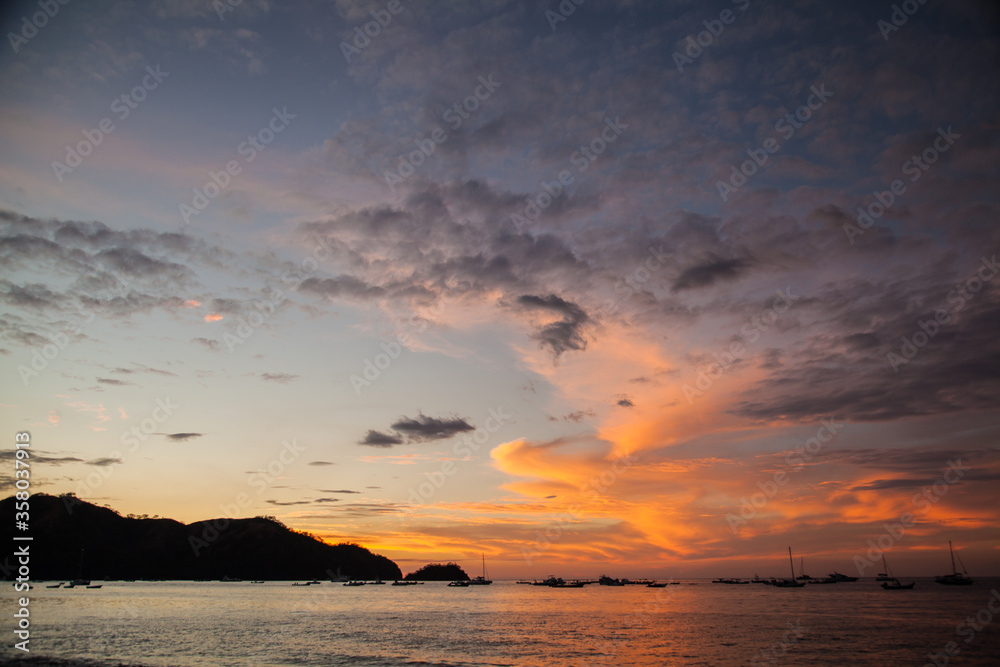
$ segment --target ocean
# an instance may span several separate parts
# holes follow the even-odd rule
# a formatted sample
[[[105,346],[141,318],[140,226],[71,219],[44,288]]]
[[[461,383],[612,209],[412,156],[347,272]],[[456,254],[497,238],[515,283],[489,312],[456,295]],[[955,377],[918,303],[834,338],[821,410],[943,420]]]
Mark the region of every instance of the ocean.
[[[369,585],[354,588],[328,582],[303,588],[287,582],[247,583],[197,582],[106,582],[101,589],[48,589],[38,583],[30,593],[30,654],[14,649],[15,594],[4,595],[2,664],[56,664],[187,666],[248,665],[299,666],[310,665],[848,665],[1000,665],[1000,579],[980,579],[971,587],[948,587],[919,577],[914,591],[885,591],[873,580],[785,589],[762,585],[724,585],[696,579],[663,588],[587,586],[581,589],[557,589],[497,581],[491,586],[453,588],[440,581],[413,586]]]

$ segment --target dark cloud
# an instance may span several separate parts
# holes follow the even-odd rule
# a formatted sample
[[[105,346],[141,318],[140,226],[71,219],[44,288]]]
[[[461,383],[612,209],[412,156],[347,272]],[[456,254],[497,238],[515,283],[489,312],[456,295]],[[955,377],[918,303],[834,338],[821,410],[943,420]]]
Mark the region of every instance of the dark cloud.
[[[383,288],[363,282],[357,278],[349,275],[341,275],[334,278],[320,278],[310,277],[303,281],[297,289],[301,292],[309,293],[329,298],[359,298],[363,299],[380,297],[386,292]]]
[[[190,340],[212,351],[218,351],[220,347],[220,343],[218,340],[203,338],[205,337],[197,337]]]
[[[299,378],[301,376],[297,375],[284,373],[264,373],[260,376],[263,381],[282,383],[280,384],[287,384],[294,380]]]
[[[134,383],[129,382],[112,378],[97,378],[96,380],[98,383],[115,386],[134,386]]]
[[[475,431],[475,427],[465,419],[456,417],[452,418],[436,418],[419,413],[417,418],[401,417],[391,425],[392,433],[385,433],[374,430],[369,430],[365,438],[358,444],[380,447],[389,447],[402,444],[425,442],[446,439],[463,432]]]
[[[84,463],[84,460],[76,457],[63,457],[51,456],[42,452],[41,450],[33,450],[31,456],[31,460],[37,463],[46,463],[54,465],[60,465],[68,463]],[[16,450],[11,449],[7,450],[0,450],[0,460],[14,460],[16,457]]]
[[[103,458],[99,458],[87,461],[85,462],[89,465],[99,466],[103,467],[118,464],[123,463],[123,459],[119,458],[114,458],[107,457]]]
[[[548,348],[556,359],[565,351],[574,350],[581,351],[586,349],[587,342],[582,333],[583,326],[589,321],[589,317],[581,307],[556,295],[551,294],[547,296],[520,295],[515,302],[527,310],[541,310],[563,316],[562,321],[552,322],[541,326],[533,336],[543,348]]]
[[[352,490],[342,489],[337,489],[333,490],[327,489],[320,489],[319,491],[326,493],[351,494],[360,494],[360,492]],[[367,487],[370,488],[379,488],[377,487]]]
[[[395,445],[399,445],[404,443],[404,439],[398,436],[387,434],[374,430],[369,430],[364,438],[358,444],[376,447],[391,447]]]
[[[205,434],[199,433],[175,433],[171,434],[165,434],[168,439],[172,441],[176,441],[181,442],[200,437],[201,437]]]
[[[307,465],[314,466],[326,466],[337,465],[334,463],[329,461],[321,460],[313,461],[307,463]]]
[[[463,432],[475,431],[475,427],[466,420],[461,418],[441,419],[419,414],[417,418],[402,417],[391,425],[392,429],[406,436],[407,440],[413,442],[421,442],[446,439]]]
[[[628,408],[634,407],[634,402],[628,398],[623,398],[617,401],[617,406]]]
[[[685,269],[674,281],[670,291],[677,292],[684,290],[711,286],[718,282],[734,280],[742,275],[748,269],[749,265],[744,259],[722,259],[717,257]]]
[[[311,501],[293,501],[283,502],[269,499],[264,502],[272,505],[279,506],[283,506],[306,505],[311,504]]]
[[[588,408],[588,409],[571,412],[561,417],[549,417],[549,421],[557,421],[560,419],[568,422],[579,423],[586,418],[596,416],[596,412],[592,409]]]

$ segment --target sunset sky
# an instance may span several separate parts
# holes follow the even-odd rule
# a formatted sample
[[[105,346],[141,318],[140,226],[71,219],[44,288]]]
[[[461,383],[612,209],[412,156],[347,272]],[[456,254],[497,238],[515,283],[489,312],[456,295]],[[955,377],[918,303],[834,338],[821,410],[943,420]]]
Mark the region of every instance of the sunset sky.
[[[455,560],[476,573],[483,552],[494,577],[782,575],[789,545],[817,577],[835,569],[849,574],[878,545],[901,576],[944,574],[952,539],[972,575],[1000,575],[1000,205],[1000,13],[990,1],[849,2],[493,0],[489,2],[353,0],[295,2],[179,0],[137,3],[73,1],[46,15],[35,1],[3,10],[5,42],[0,60],[0,401],[6,432],[32,432],[34,492],[75,494],[121,511],[190,520],[267,514],[333,542],[356,541],[412,570],[427,562]],[[10,453],[0,479],[13,492]]]

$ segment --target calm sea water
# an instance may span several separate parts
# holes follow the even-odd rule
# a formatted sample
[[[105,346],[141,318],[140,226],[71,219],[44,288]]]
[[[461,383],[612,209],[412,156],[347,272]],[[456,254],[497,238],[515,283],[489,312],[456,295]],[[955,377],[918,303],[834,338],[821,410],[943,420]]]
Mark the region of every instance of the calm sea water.
[[[574,665],[923,665],[954,641],[961,652],[949,659],[948,665],[1000,665],[1000,614],[988,610],[991,595],[994,609],[1000,610],[1000,579],[980,579],[972,587],[947,587],[919,578],[913,591],[883,591],[873,580],[784,590],[762,585],[720,585],[701,580],[660,589],[639,586],[554,589],[500,582],[488,587],[450,588],[441,582],[409,587],[378,586],[348,587],[327,582],[318,586],[294,587],[287,583],[106,583],[102,589],[46,589],[39,583],[32,591],[32,656],[87,660],[98,664],[171,665]],[[4,663],[24,656],[13,648],[13,594],[3,598]],[[977,626],[961,625],[969,616]]]

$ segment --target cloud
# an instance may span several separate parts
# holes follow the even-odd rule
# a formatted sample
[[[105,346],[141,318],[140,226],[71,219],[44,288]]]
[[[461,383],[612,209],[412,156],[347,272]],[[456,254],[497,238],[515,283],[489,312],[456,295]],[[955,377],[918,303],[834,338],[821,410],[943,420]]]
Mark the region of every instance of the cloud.
[[[392,433],[385,433],[370,429],[363,440],[358,444],[380,447],[389,447],[402,444],[417,443],[446,439],[463,432],[475,431],[475,427],[465,419],[457,417],[451,418],[436,418],[419,413],[417,418],[401,417],[391,425]]]
[[[279,506],[283,506],[306,505],[311,504],[311,501],[295,501],[283,502],[269,499],[264,502],[272,505]]]
[[[617,406],[628,408],[634,407],[634,402],[628,398],[623,398],[617,401]]]
[[[112,458],[108,457],[106,458],[99,458],[87,461],[85,462],[89,465],[99,466],[103,467],[123,463],[123,459],[119,458]]]
[[[326,493],[352,494],[360,494],[361,492],[356,491],[352,490],[342,489],[331,490],[325,489],[320,489],[319,491]],[[377,487],[368,487],[371,488],[379,488]]]
[[[421,442],[446,439],[463,432],[475,431],[475,427],[466,420],[461,418],[441,419],[427,416],[421,413],[417,418],[402,417],[391,425],[392,429],[404,435],[410,442]]]
[[[358,444],[376,447],[391,447],[394,445],[399,445],[405,443],[402,437],[387,434],[374,430],[369,430],[364,438]]]
[[[174,433],[172,434],[165,434],[168,439],[172,441],[181,442],[196,438],[202,437],[205,434],[197,433]]]
[[[31,460],[37,463],[44,463],[58,466],[69,463],[84,463],[85,461],[77,457],[65,457],[51,456],[42,452],[42,450],[32,450]],[[0,450],[0,460],[14,460],[16,457],[16,450],[12,449],[8,450]]]
[[[718,282],[734,280],[746,272],[749,265],[744,259],[724,259],[713,257],[712,259],[684,270],[674,281],[670,291],[677,292],[684,290],[711,286]]]
[[[217,340],[204,338],[205,337],[197,337],[190,340],[212,351],[218,351],[221,343]]]
[[[282,384],[287,384],[300,377],[299,375],[284,373],[264,373],[259,377],[264,381],[281,383]]]
[[[307,465],[314,466],[331,466],[336,464],[332,462],[323,460],[318,460],[316,461],[311,461],[307,463]]]
[[[574,350],[581,351],[586,349],[588,343],[582,334],[582,326],[590,320],[585,311],[578,305],[553,294],[547,296],[527,295],[518,296],[516,303],[527,310],[538,310],[561,315],[562,320],[541,325],[532,337],[540,342],[541,346],[550,350],[556,359],[565,351]]]
[[[115,386],[134,386],[134,383],[124,381],[112,378],[97,378],[96,380],[98,383]]]

